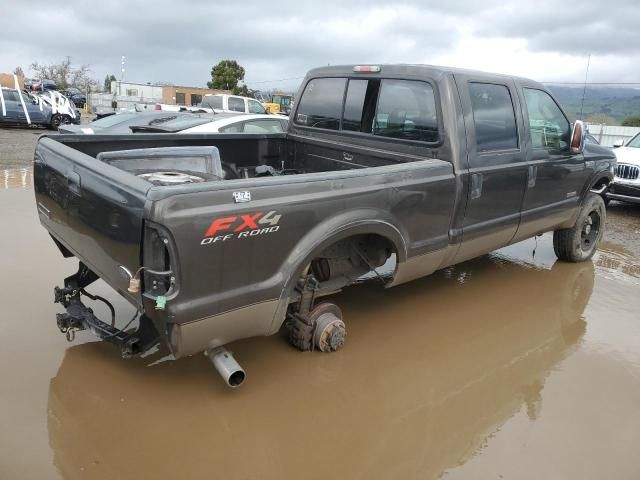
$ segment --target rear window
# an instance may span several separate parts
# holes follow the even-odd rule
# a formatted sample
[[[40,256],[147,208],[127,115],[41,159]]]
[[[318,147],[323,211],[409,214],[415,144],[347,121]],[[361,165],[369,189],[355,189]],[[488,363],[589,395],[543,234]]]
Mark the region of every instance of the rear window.
[[[346,78],[320,78],[311,80],[307,85],[300,100],[295,119],[295,123],[306,126],[334,130],[339,130],[343,99],[346,82]]]
[[[207,108],[216,109],[222,109],[223,107],[222,98],[221,96],[213,95],[208,95],[210,96],[205,96],[200,106]]]
[[[480,83],[470,83],[469,86],[476,136],[477,151],[490,151],[512,149],[518,148],[518,137],[514,110],[511,96],[507,87],[503,85]]]

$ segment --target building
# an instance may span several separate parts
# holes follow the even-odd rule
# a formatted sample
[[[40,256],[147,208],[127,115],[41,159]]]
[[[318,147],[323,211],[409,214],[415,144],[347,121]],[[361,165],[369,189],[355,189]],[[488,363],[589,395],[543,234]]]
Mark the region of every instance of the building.
[[[198,104],[202,101],[202,97],[207,94],[226,93],[231,93],[223,90],[214,90],[205,88],[167,85],[161,85],[149,83],[142,83],[111,81],[111,91],[120,98],[125,97],[129,100],[139,103],[159,103],[177,105],[194,106]]]
[[[175,86],[163,86],[163,99],[162,103],[191,106],[196,106],[201,102],[204,95],[211,94],[232,93],[224,90],[215,90],[206,88]]]

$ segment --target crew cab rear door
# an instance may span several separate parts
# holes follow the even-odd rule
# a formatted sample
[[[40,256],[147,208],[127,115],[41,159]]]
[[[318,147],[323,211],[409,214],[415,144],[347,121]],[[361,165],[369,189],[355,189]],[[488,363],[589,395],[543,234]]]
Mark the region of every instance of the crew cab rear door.
[[[34,161],[34,182],[38,213],[42,224],[47,228],[58,244],[76,257],[123,295],[132,298],[127,291],[128,279],[120,272],[122,266],[133,273],[140,265],[140,255],[143,215],[147,191],[151,185],[147,182],[89,156],[54,139],[44,137],[37,144]],[[65,136],[63,141],[73,143],[73,136]]]
[[[491,249],[507,245],[515,235],[519,224],[522,199],[526,188],[528,172],[522,138],[523,127],[517,91],[513,80],[501,77],[476,77],[464,74],[454,74],[462,103],[465,127],[467,132],[469,189],[466,212],[463,224],[463,239],[456,261],[472,258]]]

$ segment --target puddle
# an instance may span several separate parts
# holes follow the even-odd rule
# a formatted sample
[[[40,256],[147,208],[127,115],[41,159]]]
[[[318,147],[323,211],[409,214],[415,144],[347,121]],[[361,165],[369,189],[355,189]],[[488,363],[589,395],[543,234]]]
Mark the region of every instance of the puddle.
[[[390,478],[407,479],[452,478],[638,478],[640,461],[635,453],[640,425],[640,334],[637,260],[616,245],[605,244],[594,261],[577,264],[557,263],[547,236],[508,248],[399,287],[387,289],[376,283],[358,285],[333,297],[343,310],[348,331],[345,349],[333,354],[301,353],[288,346],[282,335],[237,342],[229,346],[247,372],[247,383],[234,392],[225,388],[204,355],[173,361],[164,348],[144,358],[122,360],[116,348],[81,331],[72,345],[56,330],[52,288],[76,269],[73,260],[63,260],[38,222],[28,175],[11,174],[13,188],[0,192],[4,231],[21,233],[0,236],[0,271],[4,272],[0,298],[4,313],[0,328],[3,347],[0,351],[0,478],[259,478]],[[118,309],[125,304],[100,284],[93,292],[110,298]]]

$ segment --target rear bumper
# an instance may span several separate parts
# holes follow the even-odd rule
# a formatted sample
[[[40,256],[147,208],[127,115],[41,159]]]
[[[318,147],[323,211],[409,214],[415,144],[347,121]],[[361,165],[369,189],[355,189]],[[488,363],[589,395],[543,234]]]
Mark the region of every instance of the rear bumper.
[[[92,296],[84,291],[84,287],[95,281],[98,277],[84,265],[80,263],[80,268],[77,273],[65,279],[65,286],[54,288],[54,302],[59,303],[64,307],[66,312],[56,315],[57,326],[61,332],[66,334],[69,341],[73,340],[76,331],[89,330],[99,338],[114,344],[120,347],[122,354],[125,358],[144,353],[159,343],[160,336],[152,320],[145,315],[141,314],[136,331],[131,331],[129,328],[137,316],[120,329],[97,318],[91,309],[83,304],[81,295],[88,295],[93,299],[98,299],[107,303],[115,316],[113,308],[106,300]]]

